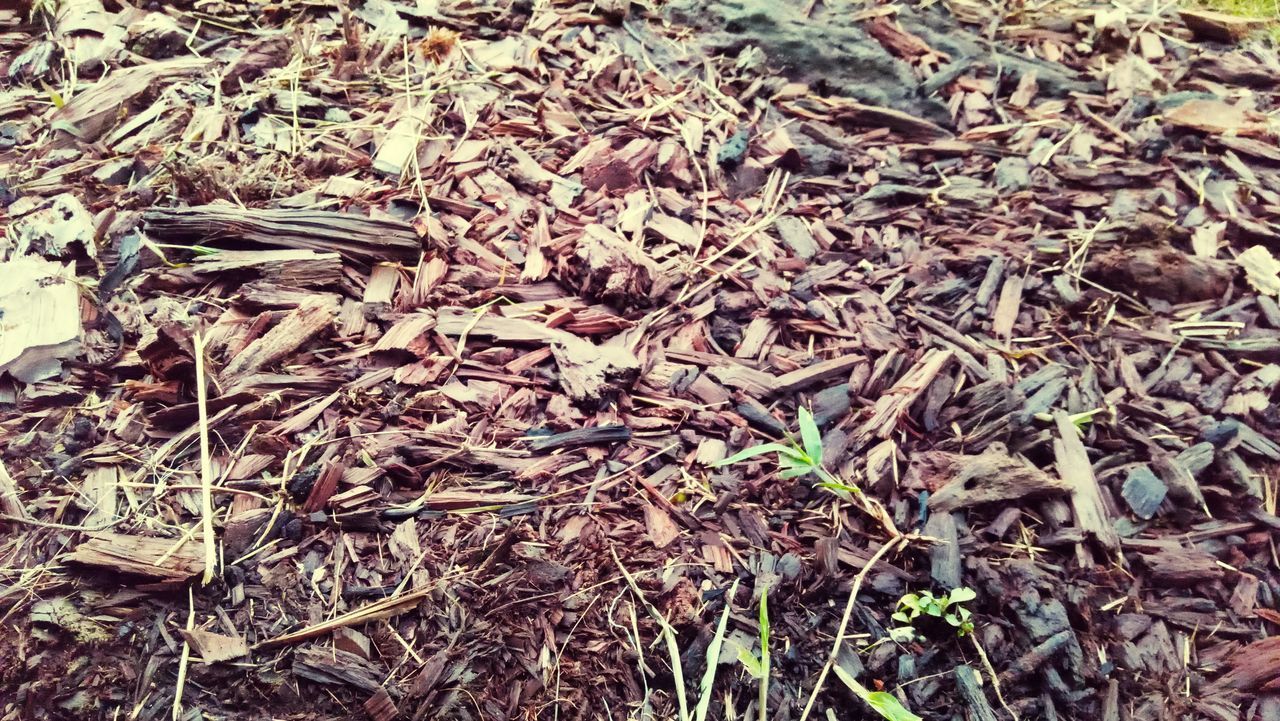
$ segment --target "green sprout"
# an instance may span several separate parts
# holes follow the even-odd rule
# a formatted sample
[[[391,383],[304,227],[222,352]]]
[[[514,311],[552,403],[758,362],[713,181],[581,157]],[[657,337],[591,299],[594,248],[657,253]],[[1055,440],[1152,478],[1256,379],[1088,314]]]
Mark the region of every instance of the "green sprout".
[[[787,443],[766,443],[750,447],[713,464],[714,468],[738,463],[753,457],[776,452],[782,478],[793,478],[814,473],[824,480],[838,483],[822,466],[823,449],[820,432],[809,409],[801,407],[799,411],[799,423],[801,434],[801,443],[789,438]]]
[[[782,478],[794,478],[812,474],[820,479],[816,486],[832,493],[841,500],[851,502],[857,499],[868,514],[878,522],[895,538],[902,536],[887,511],[876,501],[865,494],[857,487],[843,482],[823,467],[823,449],[820,431],[810,411],[803,407],[798,409],[799,441],[789,436],[786,443],[770,442],[746,448],[731,456],[712,464],[713,469],[737,463],[754,457],[771,453],[775,453]]]
[[[761,595],[759,613],[759,633],[760,653],[759,657],[743,646],[739,648],[739,660],[753,678],[759,680],[757,709],[759,721],[767,721],[767,702],[771,661],[769,650],[770,629],[768,611],[768,587],[764,586]]]
[[[844,500],[851,500],[852,496],[861,494],[861,489],[842,482],[823,467],[823,447],[820,431],[810,411],[802,406],[798,411],[798,423],[800,430],[800,441],[788,436],[787,443],[765,443],[747,448],[729,457],[711,464],[716,468],[734,464],[756,456],[776,452],[781,477],[787,479],[813,474],[821,481],[816,486],[833,492]]]
[[[1109,412],[1107,408],[1096,408],[1091,410],[1070,415],[1069,419],[1079,432],[1083,433],[1087,426],[1094,422],[1095,417]],[[1049,413],[1038,413],[1033,417],[1037,420],[1045,422],[1053,422],[1053,416]]]
[[[922,618],[940,619],[955,629],[958,637],[968,636],[975,629],[971,619],[972,614],[963,604],[976,598],[976,592],[969,588],[963,587],[952,590],[949,594],[938,596],[927,590],[919,593],[908,593],[902,596],[892,619],[906,625],[890,630],[889,636],[896,641],[911,641],[923,638],[914,625],[916,621]]]

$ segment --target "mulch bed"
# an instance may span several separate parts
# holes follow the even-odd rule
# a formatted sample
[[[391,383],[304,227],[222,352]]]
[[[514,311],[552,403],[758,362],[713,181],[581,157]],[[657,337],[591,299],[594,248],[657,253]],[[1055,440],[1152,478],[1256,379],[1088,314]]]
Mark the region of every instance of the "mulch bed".
[[[0,14],[0,611],[0,719],[874,718],[855,690],[886,691],[924,719],[1280,719],[1276,513],[1280,466],[1279,156],[1274,115],[1280,58],[1245,22],[1168,7],[1073,4],[997,17],[988,3],[954,3],[951,13],[1000,52],[1055,67],[1057,93],[1037,82],[1035,67],[952,57],[895,21],[895,6],[785,5],[796,17],[862,26],[949,116],[942,121],[835,95],[775,72],[746,35],[737,54],[715,54],[661,8],[626,2],[224,2],[212,0],[137,8],[86,0]],[[889,635],[903,593],[971,588],[972,635],[921,622],[914,640]],[[781,467],[771,455],[718,463],[757,443],[799,441],[801,409],[812,412],[830,481]],[[771,664],[763,706],[748,660],[761,656],[760,607],[767,599]]]

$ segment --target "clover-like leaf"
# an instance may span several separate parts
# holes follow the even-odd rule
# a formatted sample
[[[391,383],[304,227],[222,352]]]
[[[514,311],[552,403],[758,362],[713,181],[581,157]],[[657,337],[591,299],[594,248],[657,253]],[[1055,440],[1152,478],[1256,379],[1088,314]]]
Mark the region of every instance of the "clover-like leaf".
[[[894,641],[903,642],[908,642],[913,640],[916,634],[915,630],[910,626],[904,626],[891,629],[888,632],[889,637]]]
[[[962,587],[951,590],[948,599],[950,603],[964,603],[976,599],[977,595],[973,589],[966,587]]]

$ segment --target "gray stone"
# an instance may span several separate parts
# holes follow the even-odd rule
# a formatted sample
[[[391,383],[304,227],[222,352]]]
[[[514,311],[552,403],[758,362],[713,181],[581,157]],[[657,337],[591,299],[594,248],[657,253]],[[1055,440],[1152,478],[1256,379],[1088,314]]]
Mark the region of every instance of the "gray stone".
[[[1133,512],[1140,518],[1149,519],[1153,517],[1168,493],[1168,487],[1151,470],[1147,465],[1143,464],[1135,467],[1130,471],[1121,489],[1121,494]]]
[[[1007,157],[996,163],[994,177],[996,186],[1002,190],[1009,191],[1021,191],[1031,186],[1030,172],[1031,168],[1027,160],[1021,157]]]
[[[848,19],[851,14],[843,3],[828,9],[825,3],[816,6],[809,17],[802,11],[806,3],[788,0],[678,0],[670,6],[677,21],[692,25],[701,31],[697,38],[708,50],[737,55],[745,46],[754,45],[764,52],[770,64],[792,79],[827,88],[830,92],[875,105],[893,108],[943,124],[950,124],[945,104],[917,93],[919,83],[911,67],[888,52],[856,22]]]
[[[807,260],[813,258],[819,250],[817,243],[808,228],[802,220],[793,216],[784,216],[777,219],[775,224],[783,242],[793,250],[797,257]]]
[[[851,402],[849,394],[850,386],[846,383],[827,388],[814,395],[813,402],[813,409],[814,421],[818,426],[823,428],[842,419],[847,416],[851,408]]]

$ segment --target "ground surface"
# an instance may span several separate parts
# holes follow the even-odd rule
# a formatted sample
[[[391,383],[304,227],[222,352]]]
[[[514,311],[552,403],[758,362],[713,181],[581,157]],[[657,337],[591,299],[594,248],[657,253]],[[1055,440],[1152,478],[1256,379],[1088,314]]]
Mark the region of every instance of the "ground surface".
[[[931,7],[814,4],[653,8],[623,3],[201,2],[143,9],[68,0],[27,18],[0,10],[0,200],[0,444],[0,719],[135,719],[876,718],[845,680],[888,691],[924,719],[1280,719],[1276,553],[1280,355],[1275,102],[1280,60],[1227,17],[1076,4],[996,15],[985,2]],[[972,637],[920,621],[914,641],[888,638],[903,593],[971,588]],[[785,477],[771,454],[717,468],[734,451],[799,434],[800,408],[820,427],[824,473]],[[771,662],[764,716],[746,658],[760,655],[759,606],[767,597]]]

